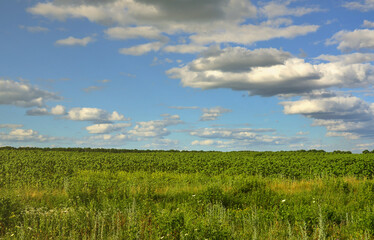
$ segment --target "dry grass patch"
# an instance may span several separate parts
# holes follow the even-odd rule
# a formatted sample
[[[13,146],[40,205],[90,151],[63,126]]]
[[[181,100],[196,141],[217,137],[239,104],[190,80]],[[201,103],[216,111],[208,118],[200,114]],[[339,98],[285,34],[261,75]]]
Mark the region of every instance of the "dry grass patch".
[[[324,184],[322,180],[320,179],[316,179],[318,180],[287,180],[272,182],[269,183],[269,188],[274,191],[277,192],[288,194],[292,194],[304,192],[309,192],[317,188],[322,188]]]

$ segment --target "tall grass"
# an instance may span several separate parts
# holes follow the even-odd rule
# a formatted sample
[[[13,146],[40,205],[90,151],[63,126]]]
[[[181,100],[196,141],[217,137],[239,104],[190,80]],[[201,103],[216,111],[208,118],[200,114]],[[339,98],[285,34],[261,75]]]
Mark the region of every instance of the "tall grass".
[[[80,153],[31,150],[27,151],[0,150],[0,239],[214,239],[354,239],[374,239],[374,182],[371,178],[373,162],[370,158],[371,154],[361,155],[317,153],[311,153],[310,158],[314,164],[318,158],[324,158],[315,169],[308,162],[307,153],[259,153],[186,153],[154,152],[121,154],[117,153]],[[298,162],[297,157],[305,158]]]
[[[56,189],[41,188],[37,186],[24,188],[9,188],[0,192],[0,207],[1,239],[358,239],[373,238],[374,224],[374,181],[365,179],[358,180],[350,178],[329,178],[310,180],[291,180],[246,176],[208,176],[201,174],[152,173],[132,172],[82,171],[77,173]]]

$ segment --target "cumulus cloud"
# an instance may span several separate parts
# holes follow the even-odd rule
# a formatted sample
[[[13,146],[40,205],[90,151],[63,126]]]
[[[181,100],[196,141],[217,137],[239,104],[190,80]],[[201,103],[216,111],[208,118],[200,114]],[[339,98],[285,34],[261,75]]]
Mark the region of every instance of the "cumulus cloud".
[[[54,115],[64,115],[66,114],[66,110],[64,106],[60,105],[57,105],[51,109],[51,114]]]
[[[215,120],[223,114],[226,113],[233,111],[230,109],[226,109],[219,106],[216,107],[210,108],[203,108],[202,111],[203,113],[201,117],[200,116],[200,121],[211,121]]]
[[[0,79],[0,104],[7,105],[13,105],[23,107],[31,107],[35,106],[42,107],[45,103],[45,101],[52,100],[61,100],[61,98],[54,93],[38,89],[38,88],[27,83]]]
[[[1,141],[10,142],[43,142],[57,140],[57,138],[41,135],[36,131],[31,129],[21,129],[15,128],[10,131],[11,132],[6,133],[0,132],[0,139]]]
[[[374,10],[374,0],[365,0],[363,1],[357,1],[347,2],[343,4],[343,6],[349,9],[353,10],[357,10],[365,12]]]
[[[94,134],[106,134],[117,131],[120,131],[126,128],[131,126],[131,123],[121,123],[115,124],[104,123],[100,124],[97,124],[86,127],[86,129],[89,133]]]
[[[124,121],[128,120],[122,115],[115,111],[111,114],[104,110],[96,108],[73,108],[68,111],[66,118],[71,120],[78,121],[90,121],[102,123],[104,122],[119,121]]]
[[[230,47],[223,50],[217,50],[214,53],[210,53],[205,57],[197,59],[190,64],[190,68],[195,71],[210,71],[221,70],[225,72],[242,72],[247,71],[254,67],[263,67],[270,66],[283,63],[286,60],[291,57],[290,53],[271,48],[267,49],[261,49],[249,50],[245,48],[239,47]]]
[[[374,28],[374,22],[368,21],[369,20],[364,20],[363,25],[363,27],[370,28]]]
[[[123,48],[119,50],[120,53],[126,55],[130,55],[139,56],[147,53],[153,51],[158,51],[164,44],[160,42],[150,42],[152,43],[148,43],[135,46],[128,48]]]
[[[106,124],[107,123],[96,124],[86,127],[87,131],[92,134],[98,134],[77,141],[77,144],[82,145],[99,145],[97,146],[106,145],[113,145],[120,146],[129,141],[152,141],[142,147],[146,148],[169,149],[178,147],[177,146],[180,141],[162,138],[172,133],[166,127],[176,125],[183,123],[178,115],[174,115],[164,114],[162,120],[157,120],[138,122],[136,124],[131,130],[125,130],[132,125],[130,123]],[[121,132],[116,134],[112,134],[115,132]]]
[[[349,51],[365,49],[374,49],[374,30],[366,29],[357,29],[353,31],[347,31],[343,30],[338,32],[331,37],[333,38],[328,39],[326,42],[327,45],[331,45],[336,44],[339,46],[337,48],[342,51]]]
[[[56,41],[55,44],[58,45],[73,46],[77,46],[77,45],[81,46],[85,46],[89,43],[93,42],[95,40],[91,37],[85,37],[81,39],[70,36],[71,37],[69,37],[65,39],[61,39]]]
[[[172,33],[180,31],[189,32],[201,31],[209,26],[219,26],[226,23],[238,23],[247,18],[251,18],[256,16],[256,7],[252,5],[249,1],[237,0],[214,0],[200,1],[196,0],[184,1],[176,1],[172,2],[168,1],[125,0],[103,1],[99,4],[95,4],[90,1],[67,1],[55,0],[55,1],[44,3],[39,3],[27,10],[31,13],[53,19],[64,20],[68,18],[86,18],[91,21],[103,24],[117,24],[126,27],[135,25],[144,26],[152,26],[167,33]]]
[[[161,42],[152,42],[141,45],[121,49],[119,53],[138,56],[151,51],[158,51],[162,49],[167,52],[188,53],[195,53],[205,49],[204,44],[230,42],[244,44],[251,44],[258,41],[264,41],[274,38],[292,38],[317,31],[318,25],[306,25],[279,27],[282,23],[268,25],[264,24],[256,25],[249,24],[243,25],[249,19],[257,18],[259,15],[256,7],[248,0],[207,0],[171,1],[163,0],[159,1],[141,0],[123,0],[103,1],[99,3],[88,1],[67,1],[55,0],[44,3],[39,3],[28,9],[30,13],[52,19],[65,20],[69,18],[85,18],[90,21],[106,25],[116,25],[104,31],[109,39],[119,39],[124,40],[138,38],[155,39]],[[291,1],[283,2],[270,2],[264,5],[261,10],[262,15],[275,21],[273,18],[281,16],[301,16],[308,13],[320,11],[319,7],[311,7],[303,8],[299,7],[293,8],[288,7]],[[162,48],[161,43],[166,44],[169,36],[176,35],[181,33],[186,33],[191,41],[191,44],[173,45]],[[287,24],[291,24],[288,19]],[[69,42],[74,41],[70,38]]]
[[[64,115],[66,114],[65,107],[61,105],[56,105],[56,106],[52,108],[49,110],[46,108],[35,108],[31,109],[26,112],[26,115],[33,116],[37,116],[54,115]]]
[[[170,131],[165,127],[169,126],[176,125],[183,123],[184,122],[180,119],[179,115],[166,115],[163,120],[157,120],[142,122],[137,122],[136,126],[131,130],[127,132],[134,137],[148,138],[150,137],[155,138],[159,138],[170,134]]]
[[[356,97],[338,96],[334,96],[326,98],[311,98],[303,99],[296,101],[286,101],[281,103],[284,107],[284,114],[300,114],[304,115],[308,117],[319,119],[345,119],[362,120],[366,118],[366,117],[370,117],[369,113],[371,114],[370,110],[370,106],[362,100]]]
[[[309,118],[314,119],[313,125],[318,126],[324,126],[328,131],[326,136],[340,136],[353,139],[361,137],[374,137],[374,128],[371,123],[374,119],[374,105],[354,96],[348,96],[331,92],[327,93],[324,92],[320,93],[312,94],[309,96],[305,96],[299,100],[291,101],[285,101],[280,103],[284,108],[284,114],[300,114]]]
[[[291,94],[301,94],[310,92],[316,89],[323,89],[331,87],[366,87],[374,82],[374,66],[368,63],[358,63],[352,60],[352,65],[342,61],[314,64],[308,63],[303,59],[292,57],[289,53],[271,48],[263,49],[249,50],[245,48],[237,47],[227,47],[225,49],[201,56],[183,67],[170,69],[166,73],[172,78],[181,79],[182,86],[205,89],[228,88],[235,90],[246,90],[252,95],[269,96]],[[357,55],[361,62],[370,60],[371,56]],[[353,55],[345,57],[353,59]]]

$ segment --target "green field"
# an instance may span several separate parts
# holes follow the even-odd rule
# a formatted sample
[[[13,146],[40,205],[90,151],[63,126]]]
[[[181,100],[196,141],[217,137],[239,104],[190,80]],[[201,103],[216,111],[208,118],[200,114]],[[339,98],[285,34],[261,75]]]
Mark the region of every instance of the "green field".
[[[267,152],[209,152],[78,149],[24,149],[0,148],[0,239],[374,239],[374,154],[353,154],[342,152],[328,153],[321,151]]]

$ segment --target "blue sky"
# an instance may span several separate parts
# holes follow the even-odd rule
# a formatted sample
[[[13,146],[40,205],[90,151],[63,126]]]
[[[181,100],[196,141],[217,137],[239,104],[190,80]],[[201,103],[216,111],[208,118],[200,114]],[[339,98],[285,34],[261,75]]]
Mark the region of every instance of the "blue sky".
[[[237,0],[158,0],[47,0],[0,1],[0,146],[75,147],[200,150],[296,150],[301,149],[348,150],[359,152],[365,149],[374,149],[374,108],[373,99],[374,65],[374,1],[317,1],[299,0],[259,1]]]

